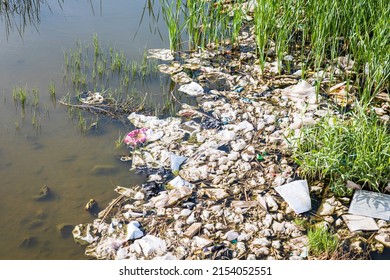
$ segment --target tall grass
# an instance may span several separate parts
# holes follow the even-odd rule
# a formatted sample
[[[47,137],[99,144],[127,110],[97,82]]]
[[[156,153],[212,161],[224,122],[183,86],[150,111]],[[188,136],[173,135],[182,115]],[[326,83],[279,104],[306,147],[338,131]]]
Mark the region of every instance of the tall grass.
[[[170,45],[171,50],[183,49],[188,46],[191,51],[199,47],[204,48],[207,44],[214,43],[218,43],[226,39],[235,40],[239,34],[244,18],[244,14],[240,5],[246,1],[240,0],[232,2],[234,4],[225,5],[224,1],[192,0],[181,1],[169,0],[160,0],[162,15],[168,29]]]
[[[301,62],[306,64],[305,69],[310,67],[314,70],[324,69],[328,66],[338,66],[336,57],[349,55],[354,62],[353,67],[345,79],[350,79],[359,86],[360,95],[367,102],[380,91],[388,88],[390,71],[390,51],[389,35],[390,2],[383,0],[364,1],[346,0],[325,1],[319,0],[308,1],[300,0],[287,0],[282,2],[274,0],[259,0],[255,12],[254,20],[260,63],[264,62],[265,54],[270,43],[275,45],[278,61],[286,53],[301,53]]]
[[[365,188],[383,192],[390,178],[390,139],[389,128],[384,124],[379,122],[375,114],[366,115],[365,108],[357,106],[356,111],[343,119],[338,119],[335,117],[328,117],[323,119],[315,126],[303,129],[295,156],[296,160],[300,166],[301,175],[310,178],[321,178],[329,182],[331,188],[337,195],[343,195],[347,193],[345,186],[347,180],[350,180],[361,185]]]
[[[385,0],[336,0],[332,1],[314,0],[310,1],[304,0],[257,0],[253,15],[253,21],[246,21],[246,12],[241,7],[245,1],[189,0],[182,1],[160,0],[163,16],[169,31],[170,47],[175,50],[182,48],[183,41],[188,41],[190,50],[205,46],[210,43],[217,43],[227,39],[235,40],[241,28],[248,26],[254,26],[260,66],[264,68],[265,62],[271,49],[275,50],[279,66],[282,66],[284,56],[288,54],[294,55],[296,69],[299,62],[299,68],[316,70],[324,69],[330,66],[339,66],[336,58],[348,55],[354,62],[353,67],[346,72],[345,80],[349,80],[358,86],[359,94],[365,102],[369,102],[380,91],[387,90],[389,86],[390,64],[390,45],[389,41],[390,27],[390,2]]]

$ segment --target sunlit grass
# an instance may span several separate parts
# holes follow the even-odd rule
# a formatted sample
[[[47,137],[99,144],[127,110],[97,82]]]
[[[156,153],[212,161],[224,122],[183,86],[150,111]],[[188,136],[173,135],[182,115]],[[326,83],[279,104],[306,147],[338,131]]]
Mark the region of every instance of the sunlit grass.
[[[327,180],[331,188],[336,194],[342,195],[347,193],[345,186],[347,179],[359,184],[365,188],[376,191],[383,191],[389,181],[390,167],[390,136],[388,127],[379,121],[375,114],[367,114],[364,107],[357,107],[355,112],[350,114],[343,119],[332,116],[322,119],[317,125],[303,129],[295,156],[297,162],[300,166],[301,175],[310,178],[319,178]]]

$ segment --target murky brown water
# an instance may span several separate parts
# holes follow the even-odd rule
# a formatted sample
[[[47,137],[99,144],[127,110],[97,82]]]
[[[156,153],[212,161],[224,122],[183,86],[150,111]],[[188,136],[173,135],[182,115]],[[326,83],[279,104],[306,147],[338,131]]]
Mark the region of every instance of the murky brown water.
[[[94,218],[83,209],[87,201],[92,197],[104,208],[117,194],[112,190],[118,185],[133,187],[144,179],[130,173],[128,164],[121,162],[118,157],[126,152],[125,148],[116,151],[114,142],[118,137],[119,131],[126,132],[126,127],[121,123],[108,120],[100,120],[97,133],[91,132],[85,135],[81,133],[76,122],[71,120],[64,107],[51,101],[48,91],[49,81],[54,81],[58,100],[70,90],[63,82],[62,68],[64,51],[74,48],[77,40],[90,43],[95,32],[102,44],[110,43],[119,49],[123,49],[128,59],[141,59],[144,48],[159,48],[168,46],[168,41],[162,42],[160,37],[149,29],[150,20],[147,11],[141,25],[139,23],[146,0],[88,1],[67,0],[59,6],[57,0],[48,1],[50,10],[46,4],[41,6],[40,15],[41,20],[36,27],[28,26],[21,37],[15,29],[6,37],[5,27],[0,27],[0,209],[0,259],[84,259],[84,249],[75,244],[71,236],[62,238],[55,226],[62,223],[76,224],[90,221]],[[11,91],[16,87],[22,87],[28,90],[37,89],[39,93],[39,101],[48,115],[41,118],[41,129],[39,133],[33,128],[31,108],[26,107],[26,116],[22,119],[20,107],[15,106]],[[54,195],[50,201],[33,201],[32,196],[37,195],[41,187],[46,184],[51,188]],[[92,172],[94,165],[112,165],[115,171],[102,175],[97,175]],[[19,246],[26,237],[34,237],[36,242],[26,249]],[[132,40],[138,28],[138,36]]]

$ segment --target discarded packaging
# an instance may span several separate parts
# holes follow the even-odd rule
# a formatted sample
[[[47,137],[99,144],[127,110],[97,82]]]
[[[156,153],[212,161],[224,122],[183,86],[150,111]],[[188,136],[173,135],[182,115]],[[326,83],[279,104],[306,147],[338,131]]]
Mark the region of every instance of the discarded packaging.
[[[361,215],[343,215],[342,217],[351,232],[363,230],[364,231],[374,231],[379,230],[379,228],[374,219],[369,217],[359,216]]]
[[[194,187],[194,185],[183,179],[180,176],[176,176],[175,178],[168,182],[168,186],[172,188],[179,188],[184,186],[192,188]]]
[[[274,188],[288,203],[293,210],[298,214],[306,212],[311,210],[311,202],[310,198],[308,185],[306,180],[299,180]]]
[[[356,190],[353,196],[349,209],[348,213],[352,214],[359,215],[381,219],[385,220],[390,221],[390,195],[367,191],[361,190]]]
[[[147,257],[151,256],[152,254],[154,255],[161,256],[166,253],[166,242],[163,240],[155,236],[149,235],[147,235],[143,237],[143,238],[135,240],[135,242],[129,247],[138,253],[142,253]]]
[[[140,144],[142,144],[146,142],[148,137],[148,133],[149,129],[145,128],[140,128],[142,129],[137,129],[130,132],[126,135],[123,141],[129,146],[131,146],[135,147]]]
[[[204,90],[202,86],[195,82],[192,82],[188,84],[181,85],[178,90],[187,94],[191,96],[199,96],[204,94]]]
[[[147,58],[152,58],[169,61],[174,59],[173,53],[171,50],[167,49],[150,49],[148,50],[149,56],[148,54]]]
[[[178,62],[174,62],[170,65],[164,64],[158,65],[158,68],[160,72],[171,75],[179,72],[183,69],[182,68]]]
[[[171,158],[170,156],[171,162],[171,169],[174,173],[179,171],[180,167],[187,159],[187,157],[175,155],[176,154],[171,154]]]
[[[84,92],[80,94],[79,99],[82,103],[90,105],[95,105],[103,103],[104,99],[102,95],[98,92],[92,93],[94,92],[89,91],[88,92]]]
[[[310,104],[312,104],[316,103],[317,95],[316,97],[315,87],[310,85],[309,83],[304,80],[302,80],[302,81],[295,85],[290,86],[282,90],[282,95],[286,96],[292,100],[296,102],[299,102],[306,101]]]
[[[127,233],[126,240],[132,240],[140,238],[145,234],[138,228],[140,227],[140,223],[137,221],[131,221],[127,226]]]

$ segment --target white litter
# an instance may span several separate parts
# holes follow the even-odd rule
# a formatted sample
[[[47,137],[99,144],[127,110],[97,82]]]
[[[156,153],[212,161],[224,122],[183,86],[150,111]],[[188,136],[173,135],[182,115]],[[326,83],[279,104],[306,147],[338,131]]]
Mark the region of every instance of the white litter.
[[[188,84],[181,85],[178,90],[187,94],[191,96],[199,96],[204,94],[204,90],[202,86],[195,82],[192,82]]]
[[[390,195],[387,195],[379,193],[361,190],[356,190],[350,205],[348,213],[352,214],[359,215],[376,218],[384,220],[390,221]]]
[[[298,214],[311,210],[311,202],[310,198],[308,185],[306,180],[299,180],[274,188],[288,203],[293,210]]]

